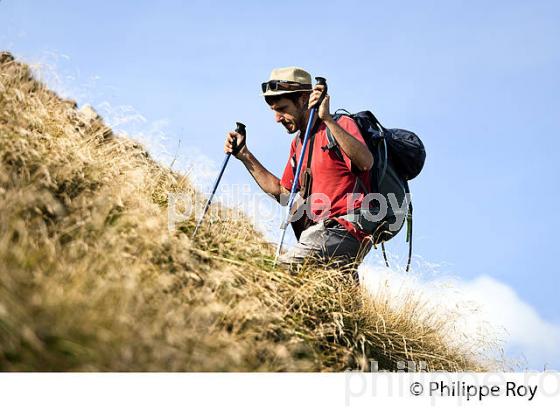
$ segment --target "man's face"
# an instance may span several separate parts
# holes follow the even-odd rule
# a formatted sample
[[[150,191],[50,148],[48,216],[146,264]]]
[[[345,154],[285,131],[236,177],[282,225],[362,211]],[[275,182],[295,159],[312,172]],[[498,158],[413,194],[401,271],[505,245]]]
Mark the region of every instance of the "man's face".
[[[274,111],[275,117],[275,121],[282,124],[286,129],[289,134],[293,134],[302,128],[306,110],[303,109],[304,103],[302,97],[295,103],[287,98],[282,98],[269,107]]]

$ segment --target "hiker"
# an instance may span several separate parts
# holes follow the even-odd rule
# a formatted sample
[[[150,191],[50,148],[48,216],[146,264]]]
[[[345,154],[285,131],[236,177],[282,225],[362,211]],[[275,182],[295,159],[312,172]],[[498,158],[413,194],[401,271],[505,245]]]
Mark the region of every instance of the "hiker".
[[[373,165],[373,157],[366,144],[355,121],[347,116],[342,116],[335,121],[330,112],[330,98],[327,93],[318,109],[311,130],[309,142],[303,162],[300,178],[300,201],[293,208],[294,216],[302,215],[290,221],[298,242],[294,247],[280,256],[279,262],[293,269],[301,266],[305,259],[321,263],[330,263],[337,268],[346,269],[357,279],[357,267],[371,248],[370,236],[344,217],[354,209],[358,209],[365,194],[359,186],[369,186],[369,171]],[[269,80],[262,84],[262,95],[274,113],[275,122],[283,124],[288,134],[295,134],[291,144],[289,158],[281,178],[277,177],[267,170],[250,151],[242,134],[235,132],[228,132],[224,149],[227,154],[233,152],[234,137],[239,145],[245,145],[235,156],[241,160],[262,190],[272,196],[283,205],[287,203],[301,149],[311,107],[318,101],[325,86],[319,85],[312,87],[311,75],[302,69],[295,67],[273,69]],[[327,128],[340,148],[340,157],[328,149]]]

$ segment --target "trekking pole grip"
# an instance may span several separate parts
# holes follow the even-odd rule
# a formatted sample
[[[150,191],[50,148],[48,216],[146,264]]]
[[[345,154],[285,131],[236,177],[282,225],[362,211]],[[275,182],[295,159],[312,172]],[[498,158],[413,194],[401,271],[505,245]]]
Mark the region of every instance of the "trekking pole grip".
[[[316,107],[318,108],[321,104],[325,97],[327,93],[328,88],[326,80],[324,77],[315,77],[316,81],[317,81],[317,85],[322,85],[325,87],[324,88],[319,99],[316,104],[312,108]]]
[[[246,127],[243,123],[239,122],[236,122],[236,127],[235,132],[241,134],[244,138],[240,145],[237,145],[237,138],[234,139],[232,145],[233,145],[233,149],[232,153],[234,156],[238,154],[245,144],[246,131]]]

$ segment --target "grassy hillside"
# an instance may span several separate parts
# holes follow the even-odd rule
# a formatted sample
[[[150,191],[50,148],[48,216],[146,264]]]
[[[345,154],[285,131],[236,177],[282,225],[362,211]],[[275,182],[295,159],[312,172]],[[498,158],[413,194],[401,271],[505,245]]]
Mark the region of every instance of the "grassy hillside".
[[[382,369],[395,369],[398,360],[425,361],[431,370],[482,370],[491,365],[476,355],[470,342],[449,344],[452,328],[445,312],[429,312],[412,296],[400,310],[392,310],[382,293],[373,298],[336,270],[305,268],[297,277],[270,266],[274,251],[247,220],[221,208],[211,222],[203,224],[195,240],[189,239],[195,224],[194,218],[186,219],[173,234],[167,230],[167,193],[187,193],[203,202],[187,178],[160,165],[136,142],[114,134],[91,109],[78,109],[75,103],[61,99],[33,77],[27,65],[16,61],[9,53],[1,53],[0,64],[0,371],[50,370],[101,371],[339,371],[349,368],[367,369],[369,359],[378,361]]]

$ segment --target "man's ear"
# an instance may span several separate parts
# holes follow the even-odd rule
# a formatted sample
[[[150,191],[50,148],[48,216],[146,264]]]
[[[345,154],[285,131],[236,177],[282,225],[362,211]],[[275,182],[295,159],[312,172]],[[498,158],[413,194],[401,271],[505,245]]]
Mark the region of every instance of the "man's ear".
[[[308,93],[302,92],[298,100],[298,104],[300,108],[302,108],[306,110],[309,100],[310,94]]]

